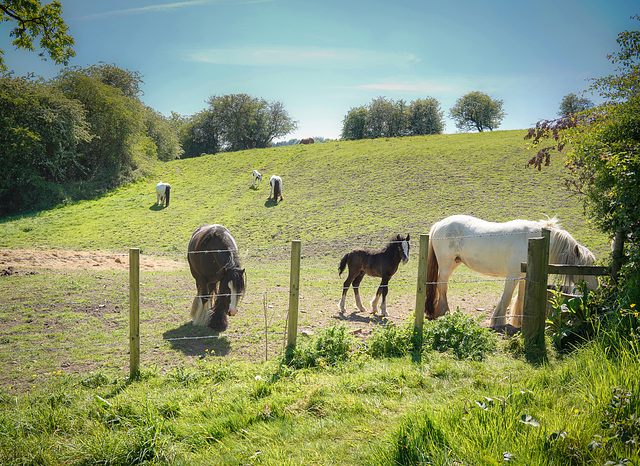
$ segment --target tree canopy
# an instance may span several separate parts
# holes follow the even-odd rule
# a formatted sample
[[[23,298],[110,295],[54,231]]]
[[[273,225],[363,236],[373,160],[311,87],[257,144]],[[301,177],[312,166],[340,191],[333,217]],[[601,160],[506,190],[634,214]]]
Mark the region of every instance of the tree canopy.
[[[156,160],[173,160],[182,154],[176,133],[170,121],[144,104],[138,99],[140,78],[137,72],[123,70],[114,65],[101,64],[84,68],[65,68],[52,80],[4,76],[0,77],[0,213],[14,212],[51,207],[64,201],[83,198],[104,192],[122,183],[147,174],[148,167]]]
[[[580,97],[574,93],[570,93],[564,97],[560,105],[558,113],[559,117],[568,117],[577,114],[594,106],[593,102],[589,99],[582,97]]]
[[[268,147],[273,139],[287,135],[297,127],[297,123],[288,115],[281,102],[271,102],[245,94],[231,94],[220,96],[213,96],[208,100],[209,107],[208,111],[212,114],[214,121],[213,125],[219,133],[219,141],[222,149],[233,151]]]
[[[9,35],[13,38],[12,45],[18,48],[30,51],[35,51],[34,41],[39,37],[39,47],[44,50],[38,54],[44,58],[45,51],[56,64],[67,65],[69,59],[76,55],[73,49],[74,40],[68,33],[68,29],[62,18],[62,6],[57,0],[43,6],[39,0],[0,0],[0,22],[10,21],[17,23]],[[4,50],[0,49],[0,71],[5,72],[7,67],[4,61]]]
[[[540,169],[550,163],[552,150],[569,148],[565,155],[565,161],[572,174],[566,185],[584,196],[586,208],[594,222],[601,230],[626,243],[619,251],[626,257],[622,277],[622,285],[627,291],[627,296],[635,301],[640,298],[640,188],[640,65],[640,31],[625,31],[618,35],[619,52],[611,54],[608,58],[618,66],[615,74],[594,80],[590,90],[606,99],[605,103],[570,116],[554,120],[540,121],[526,136],[539,151],[528,163]],[[546,139],[552,139],[552,145],[540,146]],[[633,17],[640,20],[640,16]]]
[[[368,105],[351,108],[343,120],[343,127],[341,137],[348,140],[370,138],[410,136],[442,133],[444,129],[443,113],[440,109],[440,105],[437,99],[430,97],[413,101],[408,105],[402,100],[395,101],[384,97],[374,98]]]
[[[492,130],[498,127],[505,115],[503,108],[503,101],[498,99],[494,100],[485,93],[478,91],[474,91],[463,96],[457,99],[456,103],[450,110],[450,115],[460,130],[475,130],[482,132],[486,129]]]

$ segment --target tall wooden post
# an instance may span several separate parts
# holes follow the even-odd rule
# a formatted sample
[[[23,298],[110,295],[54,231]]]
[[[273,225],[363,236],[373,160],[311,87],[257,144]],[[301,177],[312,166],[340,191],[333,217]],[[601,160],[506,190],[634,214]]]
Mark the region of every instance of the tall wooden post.
[[[301,256],[301,242],[298,240],[293,240],[292,243],[291,256],[290,279],[289,304],[287,336],[287,349],[290,351],[296,346],[298,318],[299,296],[300,254]]]
[[[529,238],[528,243],[527,272],[524,294],[522,330],[527,357],[534,359],[542,359],[546,355],[544,335],[547,306],[547,298],[546,300],[549,254],[550,230],[542,229],[542,238]]]
[[[129,251],[129,283],[130,287],[129,294],[130,328],[130,379],[135,377],[139,374],[140,360],[140,342],[139,321],[140,299],[139,276],[139,256],[140,250],[137,248],[131,248]]]
[[[420,237],[418,267],[418,272],[416,292],[416,301],[414,309],[414,329],[418,329],[422,331],[424,324],[424,311],[426,295],[426,282],[428,263],[428,257],[429,235],[425,234],[421,234]]]

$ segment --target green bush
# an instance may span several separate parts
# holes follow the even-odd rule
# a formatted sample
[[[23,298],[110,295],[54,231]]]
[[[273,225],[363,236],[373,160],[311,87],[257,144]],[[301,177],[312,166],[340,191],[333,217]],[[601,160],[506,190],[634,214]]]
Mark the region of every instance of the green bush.
[[[493,352],[496,347],[496,336],[487,329],[480,326],[478,318],[467,316],[458,310],[432,321],[425,326],[423,340],[423,351],[433,350],[441,352],[449,351],[459,359],[483,360],[487,354]]]
[[[333,327],[320,330],[317,336],[308,341],[298,345],[285,357],[288,361],[284,363],[295,369],[299,369],[319,366],[322,367],[335,365],[337,363],[348,359],[354,342],[353,338],[348,334],[347,329],[344,325],[334,325]]]
[[[376,328],[367,340],[367,344],[366,353],[375,358],[384,357],[399,357],[406,356],[410,351],[413,332],[413,325],[407,324],[398,326],[392,324],[382,327]]]

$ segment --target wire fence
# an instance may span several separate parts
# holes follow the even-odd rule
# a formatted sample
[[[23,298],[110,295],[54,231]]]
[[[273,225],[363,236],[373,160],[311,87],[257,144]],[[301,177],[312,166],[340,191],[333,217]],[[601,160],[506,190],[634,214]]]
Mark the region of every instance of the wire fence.
[[[247,314],[242,322],[232,317],[230,327],[236,330],[217,334],[207,334],[206,330],[194,330],[192,325],[184,323],[184,318],[196,294],[184,289],[196,289],[186,266],[187,251],[143,253],[141,257],[179,257],[186,267],[166,295],[158,294],[158,286],[148,293],[149,285],[142,286],[141,299],[143,328],[150,321],[154,328],[162,327],[152,313],[161,305],[180,309],[168,323],[175,328],[142,332],[141,341],[145,348],[161,345],[183,346],[195,342],[234,342],[259,346],[265,343],[264,358],[277,353],[276,348],[283,348],[286,330],[288,283],[273,284],[267,269],[274,266],[273,262],[264,264],[264,256],[275,256],[283,262],[291,246],[237,248],[243,261],[257,270],[255,283],[251,283],[243,298],[251,304],[243,311]],[[305,307],[306,299],[315,307],[320,298],[332,302],[329,306],[333,314],[338,314],[337,303],[344,290],[344,277],[338,277],[337,262],[342,255],[356,248],[372,248],[381,247],[388,243],[363,243],[313,244],[302,246],[302,262],[300,290],[302,313],[309,312]],[[119,309],[118,316],[109,315],[111,320],[103,325],[125,324],[122,315],[128,304],[126,276],[121,278],[121,298],[91,301],[84,297],[73,298],[73,286],[50,290],[52,294],[64,292],[64,297],[56,295],[50,304],[32,301],[35,295],[42,299],[42,290],[33,296],[22,294],[17,296],[9,291],[2,292],[0,296],[7,296],[6,301],[0,303],[0,313],[4,316],[37,310],[62,309],[106,306],[110,312]],[[62,352],[75,350],[105,348],[120,348],[127,353],[128,337],[121,331],[112,331],[112,337],[120,340],[101,343],[56,344],[33,340],[32,344],[20,346],[18,355],[13,344],[20,331],[9,325],[10,330],[0,330],[0,355],[12,360],[29,358],[29,354],[40,352]],[[81,259],[127,258],[120,262],[124,271],[128,267],[128,253],[106,253],[53,256],[0,258],[0,270],[10,264],[38,265],[46,268],[48,261],[69,261]],[[392,290],[394,299],[413,297],[416,284],[415,275],[399,273],[386,286]],[[511,281],[518,282],[525,278],[509,278],[477,277],[453,278],[447,285],[454,286],[487,283],[494,287]],[[323,269],[303,267],[319,257],[328,263],[330,258],[335,269],[330,273]],[[359,291],[372,297],[380,286],[374,278],[358,286]],[[185,354],[194,355],[203,349],[201,345],[195,349],[186,350]],[[282,282],[287,274],[280,271],[277,275]],[[367,321],[364,318],[357,321],[358,326]],[[145,282],[151,281],[154,277],[145,277]],[[220,252],[214,251],[197,251],[197,253]],[[382,324],[386,322],[378,320],[373,323]],[[112,291],[106,296],[114,296]]]

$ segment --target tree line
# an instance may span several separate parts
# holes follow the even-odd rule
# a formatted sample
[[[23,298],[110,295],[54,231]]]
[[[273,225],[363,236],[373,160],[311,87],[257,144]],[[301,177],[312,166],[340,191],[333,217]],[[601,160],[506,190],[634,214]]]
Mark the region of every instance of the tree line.
[[[174,113],[168,118],[144,104],[140,98],[142,79],[139,73],[103,63],[84,68],[76,67],[64,68],[54,79],[46,80],[34,76],[14,77],[10,74],[0,75],[0,214],[48,208],[72,200],[88,198],[105,192],[119,185],[152,174],[155,162],[227,151],[268,147],[274,138],[283,136],[295,129],[297,123],[291,119],[280,102],[272,102],[242,94],[210,97],[207,108],[191,116],[181,116]]]
[[[413,136],[435,134],[441,134],[445,129],[444,114],[438,100],[432,97],[415,100],[408,104],[403,100],[396,101],[382,97],[374,98],[368,105],[351,108],[343,119],[342,138],[350,140],[371,138]],[[476,130],[481,132],[487,129],[492,130],[498,127],[505,114],[502,100],[493,99],[486,94],[479,91],[474,91],[459,98],[449,112],[459,130]]]

